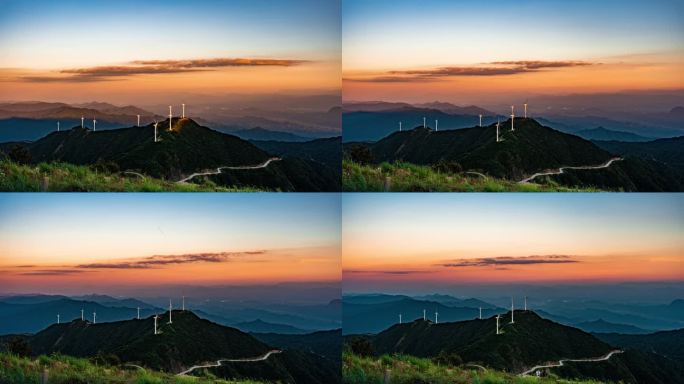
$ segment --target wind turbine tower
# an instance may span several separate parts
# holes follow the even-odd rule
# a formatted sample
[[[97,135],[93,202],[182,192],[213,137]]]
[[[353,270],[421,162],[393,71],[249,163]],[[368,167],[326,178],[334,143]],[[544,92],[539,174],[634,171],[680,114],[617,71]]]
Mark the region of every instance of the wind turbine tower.
[[[499,327],[499,324],[500,316],[501,315],[497,314],[496,319],[496,333],[497,335],[501,334]]]
[[[435,324],[438,324],[438,313],[439,312],[435,311]]]
[[[400,312],[399,317],[399,324],[402,324],[402,315]]]
[[[81,309],[81,321],[84,321],[84,311],[85,310]]]
[[[185,297],[183,295],[182,298],[182,311],[185,311],[185,299],[184,301]]]
[[[81,128],[84,128],[84,118],[82,115],[81,120]]]
[[[527,118],[527,105],[528,105],[526,101],[524,104],[524,118]]]
[[[172,106],[169,106],[169,130],[172,130]]]
[[[60,324],[60,314],[57,314],[57,324]]]
[[[137,118],[137,125],[139,128],[140,124],[140,116],[138,113]]]
[[[154,127],[154,141],[155,143],[158,142],[157,131],[158,122],[156,121],[155,120]]]
[[[137,319],[140,319],[140,307],[137,307]]]
[[[426,319],[426,311],[424,308],[423,313],[423,321],[427,320]]]
[[[61,131],[60,130],[60,123],[58,120],[57,125],[57,132]]]
[[[527,311],[527,298],[525,295],[524,300],[524,311]]]
[[[482,114],[479,114],[479,127],[482,127]]]
[[[423,121],[423,128],[426,128],[426,119],[424,116]]]
[[[514,131],[514,119],[515,115],[514,114],[514,107],[512,104],[511,109],[511,131]]]
[[[436,118],[435,123],[435,131],[438,131],[438,121]]]
[[[93,324],[96,324],[96,312],[93,312]]]
[[[156,335],[158,334],[157,325],[158,316],[159,315],[155,314],[154,319],[154,334]]]
[[[168,324],[172,324],[172,304],[170,299],[169,301],[169,319]]]
[[[402,123],[400,120],[399,125],[399,132],[403,131],[402,130]]]
[[[500,142],[499,133],[500,121],[498,117],[496,127],[496,142]]]
[[[93,119],[93,131],[96,131],[96,121],[97,120]]]
[[[479,307],[479,318],[481,321],[482,317],[482,307]]]
[[[510,323],[513,324],[514,324],[514,305],[513,298],[511,298],[511,319]]]
[[[182,118],[185,118],[185,104],[182,104]]]

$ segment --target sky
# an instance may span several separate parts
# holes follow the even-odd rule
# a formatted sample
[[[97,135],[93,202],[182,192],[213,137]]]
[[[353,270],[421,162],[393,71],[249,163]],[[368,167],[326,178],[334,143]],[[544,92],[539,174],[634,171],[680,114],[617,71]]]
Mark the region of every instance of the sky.
[[[342,250],[343,288],[344,292],[392,292],[452,285],[567,284],[684,281],[684,196],[677,194],[586,194],[582,193],[524,194],[509,193],[505,194],[399,194],[343,194]]]
[[[684,3],[677,0],[596,1],[530,0],[511,1],[499,0],[488,1],[466,0],[460,1],[438,0],[423,2],[400,0],[390,2],[355,0],[347,0],[342,3],[343,77],[343,97],[345,101],[375,100],[421,102],[440,100],[458,103],[493,103],[510,96],[521,97],[543,94],[606,93],[627,90],[666,90],[684,89]]]
[[[79,292],[80,287],[98,290],[112,286],[207,285],[246,285],[291,282],[340,282],[340,203],[338,194],[99,194],[20,194],[0,193],[0,292],[22,293]]]
[[[127,0],[112,2],[101,1],[69,0],[57,2],[45,0],[25,1],[11,0],[0,3],[0,91],[0,101],[35,100],[76,102],[98,100],[120,102],[133,98],[144,100],[145,95],[159,96],[161,92],[206,94],[340,91],[340,1],[295,0],[284,2],[261,0],[139,1]],[[163,100],[146,100],[150,105]]]

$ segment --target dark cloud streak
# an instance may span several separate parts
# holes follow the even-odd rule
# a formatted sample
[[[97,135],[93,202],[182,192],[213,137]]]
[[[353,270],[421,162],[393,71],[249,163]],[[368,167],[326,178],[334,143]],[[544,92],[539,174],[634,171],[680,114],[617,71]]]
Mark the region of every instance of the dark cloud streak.
[[[77,268],[88,269],[147,269],[161,267],[159,266],[197,263],[218,263],[229,262],[236,257],[248,255],[258,255],[265,254],[267,251],[249,251],[245,252],[227,252],[205,253],[174,255],[156,255],[138,259],[118,262],[81,264],[76,266]]]
[[[504,256],[487,258],[465,259],[456,259],[444,263],[438,264],[438,266],[450,268],[469,267],[485,267],[490,266],[495,267],[519,265],[555,264],[577,263],[581,262],[573,256],[563,255],[535,255],[531,256],[516,257]]]

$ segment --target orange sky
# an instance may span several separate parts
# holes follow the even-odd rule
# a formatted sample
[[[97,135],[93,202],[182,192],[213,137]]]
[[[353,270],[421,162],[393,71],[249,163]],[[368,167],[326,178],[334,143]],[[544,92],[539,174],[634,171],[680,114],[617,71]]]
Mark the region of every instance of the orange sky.
[[[555,194],[537,195],[515,194],[496,195],[480,194],[434,194],[419,196],[399,194],[378,196],[355,195],[343,197],[343,280],[347,283],[357,281],[391,282],[414,281],[453,283],[483,282],[496,283],[518,282],[605,281],[655,281],[684,279],[684,222],[681,215],[684,202],[677,194],[632,194],[628,195],[602,194]]]

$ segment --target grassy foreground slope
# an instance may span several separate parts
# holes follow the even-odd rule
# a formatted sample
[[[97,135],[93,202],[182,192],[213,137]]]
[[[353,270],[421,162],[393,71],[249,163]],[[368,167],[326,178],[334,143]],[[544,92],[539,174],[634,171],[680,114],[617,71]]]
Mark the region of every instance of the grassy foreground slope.
[[[74,384],[78,383],[101,384],[126,384],[130,383],[141,384],[160,384],[165,383],[186,384],[208,384],[212,383],[223,384],[260,384],[256,381],[228,381],[210,378],[180,377],[160,372],[140,369],[133,367],[123,367],[104,364],[97,364],[88,359],[59,355],[41,356],[35,359],[22,357],[7,353],[0,353],[0,383],[22,384],[27,383],[41,383],[45,376],[49,384]]]
[[[385,191],[400,192],[555,192],[574,192],[578,191],[591,192],[599,190],[590,188],[571,188],[551,183],[543,184],[525,183],[523,184],[508,180],[482,176],[475,173],[442,171],[430,166],[401,162],[389,163],[385,162],[378,165],[364,165],[345,159],[343,163],[343,172],[342,177],[343,191],[356,192],[381,192]]]
[[[0,191],[9,192],[15,191],[38,192],[159,192],[166,191],[177,192],[230,191],[241,192],[258,191],[259,189],[243,187],[237,188],[220,187],[210,181],[206,181],[202,184],[190,183],[177,183],[149,177],[144,177],[117,172],[110,172],[105,169],[99,170],[92,166],[75,165],[66,163],[42,163],[35,165],[21,165],[6,159],[0,161]]]
[[[488,370],[474,366],[464,366],[458,367],[440,364],[426,358],[419,358],[407,355],[383,355],[378,358],[372,357],[362,357],[345,351],[343,355],[343,384],[410,384],[419,383],[442,384],[548,384],[556,383],[575,384],[590,384],[601,383],[596,381],[577,381],[560,379],[553,376],[539,378],[535,377],[522,377],[498,371]]]

